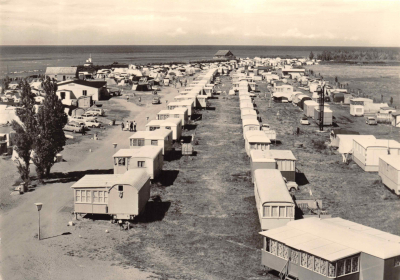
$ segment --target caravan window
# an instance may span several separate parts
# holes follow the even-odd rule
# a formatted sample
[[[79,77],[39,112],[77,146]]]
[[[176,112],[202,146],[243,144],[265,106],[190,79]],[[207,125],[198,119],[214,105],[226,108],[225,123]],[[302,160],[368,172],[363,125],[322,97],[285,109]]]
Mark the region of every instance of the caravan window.
[[[279,206],[279,217],[285,217],[285,208],[287,207],[283,206]]]
[[[272,216],[270,214],[270,208],[272,207],[268,206],[264,206],[263,209],[263,215],[264,217],[268,217]]]
[[[95,203],[99,202],[98,199],[98,192],[97,191],[93,191],[93,202]]]
[[[145,140],[143,139],[138,139],[138,145],[136,146],[144,146],[145,144]]]
[[[82,94],[83,96],[87,96],[87,90],[83,90]]]
[[[81,202],[81,191],[80,190],[76,190],[76,202]]]
[[[293,217],[293,208],[292,206],[288,206],[287,208],[286,206],[286,217],[291,218]]]
[[[143,168],[145,167],[145,161],[138,161],[138,167]]]
[[[121,166],[125,166],[125,158],[118,158],[118,165]]]
[[[118,191],[121,192],[123,191],[123,185],[118,185]]]
[[[272,206],[272,215],[270,216],[275,217],[279,217],[278,210],[278,206]]]
[[[158,146],[158,140],[151,140],[151,145],[156,146]]]

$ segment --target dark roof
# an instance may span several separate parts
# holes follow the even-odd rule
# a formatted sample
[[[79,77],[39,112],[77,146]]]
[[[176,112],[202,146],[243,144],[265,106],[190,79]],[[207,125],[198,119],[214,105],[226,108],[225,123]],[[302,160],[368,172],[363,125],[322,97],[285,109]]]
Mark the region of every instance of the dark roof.
[[[107,85],[107,82],[105,81],[96,81],[78,80],[68,80],[70,81],[66,81],[58,83],[58,86],[68,84],[73,83],[90,87],[97,88],[101,88]]]
[[[234,55],[228,50],[220,50],[214,55],[217,56],[221,56]]]

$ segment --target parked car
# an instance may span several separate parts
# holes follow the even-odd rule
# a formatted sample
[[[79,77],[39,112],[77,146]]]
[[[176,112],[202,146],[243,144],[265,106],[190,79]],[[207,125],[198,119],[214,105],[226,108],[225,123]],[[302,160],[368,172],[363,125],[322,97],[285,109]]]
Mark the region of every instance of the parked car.
[[[378,124],[376,118],[374,117],[367,117],[366,120],[366,124],[371,125],[376,125]]]
[[[305,117],[305,116],[300,119],[300,124],[305,125],[309,125],[310,124],[307,117]]]
[[[81,133],[84,128],[79,123],[75,122],[71,122],[67,123],[64,127],[63,130],[68,131],[70,131],[76,133]]]
[[[75,122],[80,124],[81,125],[85,125],[86,120],[85,119],[84,117],[80,116],[76,116],[72,118],[71,117],[71,122]]]
[[[100,108],[92,108],[88,109],[85,113],[90,113],[94,115],[95,116],[103,116],[104,114],[104,110]]]
[[[154,97],[152,101],[152,104],[160,104],[161,103],[160,98],[161,97]]]
[[[85,124],[87,127],[98,128],[102,125],[101,124],[100,121],[99,123],[97,119],[93,118],[91,119],[87,119],[85,123]]]
[[[92,118],[97,115],[93,112],[87,112],[81,115],[81,117],[83,117],[85,119],[90,118]]]

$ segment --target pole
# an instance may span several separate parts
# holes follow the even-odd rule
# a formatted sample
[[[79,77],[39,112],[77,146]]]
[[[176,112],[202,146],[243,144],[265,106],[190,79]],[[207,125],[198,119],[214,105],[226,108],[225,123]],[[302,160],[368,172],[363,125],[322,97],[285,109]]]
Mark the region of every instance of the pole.
[[[38,211],[38,240],[42,239],[40,237],[40,211]]]

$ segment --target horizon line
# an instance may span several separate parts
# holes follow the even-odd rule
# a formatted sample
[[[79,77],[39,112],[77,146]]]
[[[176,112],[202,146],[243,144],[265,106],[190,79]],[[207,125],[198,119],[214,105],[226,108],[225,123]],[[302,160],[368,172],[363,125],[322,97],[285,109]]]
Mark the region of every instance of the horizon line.
[[[356,46],[344,45],[340,46],[330,45],[232,45],[226,44],[228,45],[220,44],[216,45],[198,44],[180,44],[176,45],[170,44],[119,44],[121,45],[115,44],[101,44],[87,45],[81,44],[75,45],[69,44],[63,45],[59,44],[39,45],[32,45],[28,44],[16,45],[9,44],[1,45],[0,43],[0,47],[44,47],[48,46],[55,47],[64,47],[69,46],[73,47],[82,46],[229,46],[236,47],[234,46],[247,47],[252,47],[256,46],[261,47],[339,47],[362,48],[400,48],[400,46]]]

